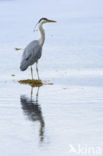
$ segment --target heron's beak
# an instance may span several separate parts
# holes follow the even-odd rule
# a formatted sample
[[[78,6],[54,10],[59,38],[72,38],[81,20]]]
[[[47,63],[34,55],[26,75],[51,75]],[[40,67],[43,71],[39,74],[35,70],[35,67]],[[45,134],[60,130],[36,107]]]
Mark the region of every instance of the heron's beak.
[[[48,18],[47,22],[57,22],[53,20],[49,20]]]

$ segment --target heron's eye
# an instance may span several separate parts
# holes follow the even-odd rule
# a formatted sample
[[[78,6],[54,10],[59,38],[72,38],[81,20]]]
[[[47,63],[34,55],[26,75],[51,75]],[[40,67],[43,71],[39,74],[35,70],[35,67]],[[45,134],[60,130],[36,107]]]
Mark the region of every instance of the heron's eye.
[[[41,18],[39,21],[39,23],[42,21],[46,22],[48,20],[45,18]]]

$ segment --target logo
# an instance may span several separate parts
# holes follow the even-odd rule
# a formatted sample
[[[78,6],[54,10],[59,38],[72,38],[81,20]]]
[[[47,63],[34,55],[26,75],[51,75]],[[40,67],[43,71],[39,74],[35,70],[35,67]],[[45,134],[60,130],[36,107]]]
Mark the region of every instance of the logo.
[[[98,146],[96,146],[82,145],[81,144],[75,145],[69,144],[69,153],[72,153],[80,155],[88,155],[92,156],[93,154],[93,156],[98,155],[103,155],[103,151],[102,147]]]

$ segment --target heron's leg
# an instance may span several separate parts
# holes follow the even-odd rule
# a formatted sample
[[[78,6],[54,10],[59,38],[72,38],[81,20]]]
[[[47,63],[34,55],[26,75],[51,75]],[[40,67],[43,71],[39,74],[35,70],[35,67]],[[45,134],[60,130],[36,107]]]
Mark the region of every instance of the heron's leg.
[[[31,101],[32,101],[33,89],[33,87],[31,87]]]
[[[39,77],[38,66],[38,60],[36,63],[36,70],[38,78],[39,81],[40,78]]]
[[[38,98],[39,92],[39,87],[38,87],[36,95],[36,102],[38,102]]]
[[[33,70],[31,65],[31,71],[32,81],[33,79]]]

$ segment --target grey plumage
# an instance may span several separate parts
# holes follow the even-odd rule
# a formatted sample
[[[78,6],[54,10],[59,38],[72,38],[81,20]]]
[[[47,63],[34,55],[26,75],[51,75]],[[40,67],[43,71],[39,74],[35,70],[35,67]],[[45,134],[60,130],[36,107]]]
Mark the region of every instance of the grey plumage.
[[[40,45],[38,40],[33,40],[35,41],[30,42],[24,50],[22,57],[21,64],[20,65],[20,69],[21,71],[25,71],[28,67],[32,65],[36,62],[39,60],[37,59],[40,59],[42,52],[42,46]]]
[[[36,64],[36,70],[38,78],[38,80],[40,80],[39,76],[38,67],[38,61],[40,58],[42,53],[42,49],[45,39],[45,32],[43,28],[43,24],[51,22],[55,22],[57,21],[46,19],[48,18],[42,18],[38,21],[37,25],[38,23],[38,27],[40,32],[40,38],[39,40],[35,40],[29,43],[29,44],[25,49],[23,53],[21,62],[20,66],[20,70],[23,71],[25,71],[30,65],[31,67],[31,71],[32,81],[33,79],[33,71],[32,66],[35,62]]]

